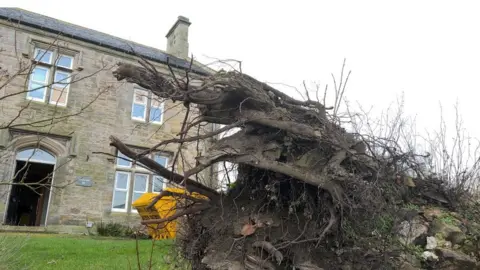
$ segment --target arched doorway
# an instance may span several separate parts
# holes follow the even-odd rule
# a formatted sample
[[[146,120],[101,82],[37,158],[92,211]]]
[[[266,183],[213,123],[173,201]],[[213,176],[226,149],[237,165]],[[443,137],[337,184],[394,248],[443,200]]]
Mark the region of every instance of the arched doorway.
[[[15,172],[13,180],[13,185],[10,194],[6,219],[6,224],[10,225],[27,226],[41,226],[45,225],[50,197],[50,189],[56,162],[56,157],[47,150],[39,148],[24,148],[17,152],[16,157],[16,161]]]

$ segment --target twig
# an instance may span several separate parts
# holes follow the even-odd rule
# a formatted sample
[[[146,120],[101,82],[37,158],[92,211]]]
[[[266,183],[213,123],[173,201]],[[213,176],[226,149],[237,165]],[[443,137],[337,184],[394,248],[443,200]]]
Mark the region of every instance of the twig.
[[[136,250],[137,262],[138,270],[141,270],[140,257],[139,251],[138,238],[136,233],[135,236]]]
[[[208,133],[203,135],[193,136],[195,137],[181,138],[176,138],[162,141],[149,149],[144,151],[137,155],[138,158],[148,154],[162,146],[165,145],[172,143],[180,143],[191,142],[205,139],[209,138],[236,127],[240,126],[246,122],[247,121],[239,121],[232,124],[228,125],[224,127]],[[185,120],[184,123],[186,122]]]
[[[153,219],[149,220],[141,221],[141,224],[145,225],[150,224],[158,224],[160,223],[172,221],[180,217],[190,214],[198,213],[199,212],[207,209],[211,206],[207,204],[199,204],[201,205],[194,206],[183,211],[180,211],[176,213],[171,216],[159,219]]]
[[[329,205],[330,218],[329,221],[328,225],[325,228],[322,233],[318,238],[316,246],[317,249],[320,243],[323,239],[327,232],[329,232],[332,227],[336,222],[337,219],[336,218],[335,211],[333,206]]]
[[[150,255],[149,264],[149,270],[153,269],[152,268],[153,252],[154,248],[155,238],[152,238],[152,243]]]
[[[163,166],[159,164],[155,161],[145,156],[137,158],[137,153],[132,150],[117,138],[114,136],[110,136],[111,145],[116,148],[126,156],[141,163],[151,170],[155,172],[159,175],[175,183],[180,184],[184,180],[184,176],[171,171],[167,169]],[[188,187],[186,189],[191,192],[197,192],[206,196],[212,199],[212,200],[218,198],[218,192],[194,180],[187,179],[188,183]]]
[[[209,201],[207,200],[201,199],[185,194],[186,193],[181,194],[164,190],[165,191],[161,191],[150,203],[146,208],[149,209],[153,207],[160,199],[166,196],[178,197],[190,200],[194,202],[200,203],[204,203]]]
[[[264,241],[257,241],[252,244],[252,247],[257,248],[261,248],[266,251],[272,256],[274,257],[278,265],[280,265],[283,260],[283,256],[281,252],[273,246],[270,242]]]

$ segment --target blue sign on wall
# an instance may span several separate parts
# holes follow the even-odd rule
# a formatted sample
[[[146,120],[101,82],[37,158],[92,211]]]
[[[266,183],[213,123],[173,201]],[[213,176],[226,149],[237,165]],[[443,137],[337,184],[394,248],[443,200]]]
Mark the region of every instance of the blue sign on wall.
[[[91,187],[93,185],[93,181],[92,181],[91,177],[85,176],[80,176],[76,178],[76,185],[86,187]]]

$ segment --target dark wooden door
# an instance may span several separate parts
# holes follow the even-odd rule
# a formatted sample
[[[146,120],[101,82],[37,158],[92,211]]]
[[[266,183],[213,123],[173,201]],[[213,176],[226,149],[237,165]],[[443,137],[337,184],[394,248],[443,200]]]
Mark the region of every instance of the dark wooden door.
[[[43,206],[45,202],[45,193],[46,189],[47,188],[43,187],[39,189],[39,191],[40,195],[37,202],[36,213],[35,222],[35,226],[40,226],[40,224],[42,217],[43,210]]]

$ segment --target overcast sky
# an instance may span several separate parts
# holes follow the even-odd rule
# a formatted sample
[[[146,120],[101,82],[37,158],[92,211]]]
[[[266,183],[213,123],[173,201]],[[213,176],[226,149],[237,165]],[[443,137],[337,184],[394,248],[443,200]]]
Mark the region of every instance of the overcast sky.
[[[2,0],[6,5],[19,7],[161,49],[167,48],[165,35],[179,14],[188,17],[192,23],[190,27],[190,52],[202,60],[207,56],[219,58],[234,58],[243,61],[243,71],[263,81],[299,85],[305,80],[331,84],[331,73],[339,73],[343,59],[347,58],[347,68],[352,71],[347,92],[348,100],[361,102],[365,107],[372,106],[383,110],[403,92],[405,93],[407,112],[417,116],[420,128],[438,125],[438,112],[439,102],[451,109],[458,98],[464,120],[469,130],[480,138],[479,108],[480,74],[480,1],[356,1],[248,1],[141,1],[97,1]]]

